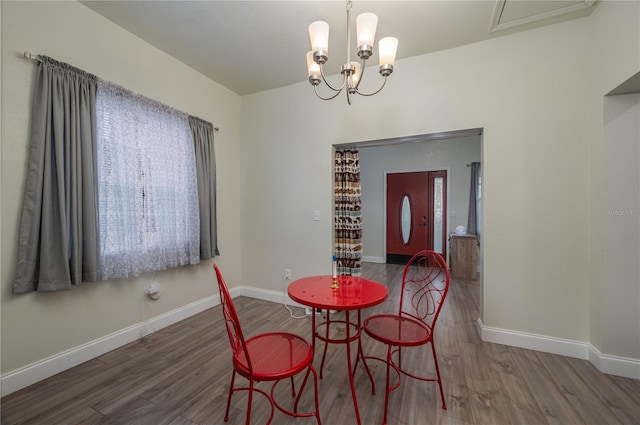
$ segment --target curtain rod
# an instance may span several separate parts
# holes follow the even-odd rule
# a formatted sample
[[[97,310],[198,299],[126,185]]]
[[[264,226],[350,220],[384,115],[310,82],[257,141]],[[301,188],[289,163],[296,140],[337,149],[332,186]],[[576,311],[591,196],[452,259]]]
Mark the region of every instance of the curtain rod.
[[[35,60],[33,61],[41,62],[41,59],[36,55],[32,54],[28,52],[24,52],[23,55],[26,59]]]
[[[23,52],[23,57],[27,59],[39,62],[43,62],[42,61],[38,56],[28,52]],[[214,126],[213,128],[215,132],[219,132],[219,128]]]

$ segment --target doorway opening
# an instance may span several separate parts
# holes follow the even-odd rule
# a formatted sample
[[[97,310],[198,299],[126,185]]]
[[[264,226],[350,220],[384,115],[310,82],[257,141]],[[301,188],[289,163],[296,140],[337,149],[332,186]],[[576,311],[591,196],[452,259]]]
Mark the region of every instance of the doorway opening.
[[[383,264],[387,262],[387,216],[386,175],[396,173],[401,173],[447,171],[447,183],[443,195],[447,205],[443,209],[444,246],[442,247],[445,259],[449,259],[449,235],[460,225],[467,226],[468,207],[470,192],[470,162],[482,162],[484,128],[473,128],[472,129],[339,144],[333,145],[337,149],[357,149],[360,155],[361,183],[362,239],[362,263],[378,263]],[[483,259],[484,235],[480,234],[477,258],[479,277],[479,319],[483,318]],[[434,240],[440,238],[434,234]],[[483,175],[486,168],[482,167]]]

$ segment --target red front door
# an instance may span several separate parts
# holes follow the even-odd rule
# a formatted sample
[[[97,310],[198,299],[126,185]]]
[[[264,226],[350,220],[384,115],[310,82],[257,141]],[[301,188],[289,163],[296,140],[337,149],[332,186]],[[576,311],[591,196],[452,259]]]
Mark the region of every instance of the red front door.
[[[446,259],[446,171],[432,171],[428,172],[416,172],[387,174],[387,227],[386,231],[387,257],[386,262],[391,263],[405,263],[412,255],[421,250],[428,249],[441,253]]]

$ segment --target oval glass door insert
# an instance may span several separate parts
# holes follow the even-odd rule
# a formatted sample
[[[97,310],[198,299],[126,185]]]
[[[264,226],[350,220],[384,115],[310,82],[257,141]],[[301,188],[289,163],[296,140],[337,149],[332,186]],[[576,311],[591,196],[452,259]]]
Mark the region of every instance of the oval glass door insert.
[[[401,229],[403,244],[408,244],[411,233],[411,207],[410,203],[409,196],[405,194],[402,198],[401,205]]]

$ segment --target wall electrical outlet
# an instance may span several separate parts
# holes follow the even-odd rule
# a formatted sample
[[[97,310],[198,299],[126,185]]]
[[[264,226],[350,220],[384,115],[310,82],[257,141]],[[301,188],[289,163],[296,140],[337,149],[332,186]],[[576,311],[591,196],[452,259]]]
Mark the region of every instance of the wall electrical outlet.
[[[292,273],[291,269],[285,268],[284,275],[285,280],[291,280],[291,275]]]
[[[160,285],[157,283],[153,283],[148,286],[148,287],[145,293],[150,298],[154,300],[156,300],[160,298]]]

